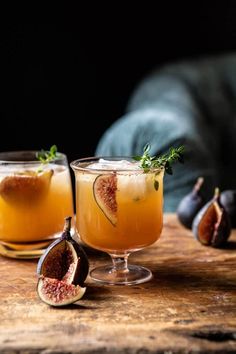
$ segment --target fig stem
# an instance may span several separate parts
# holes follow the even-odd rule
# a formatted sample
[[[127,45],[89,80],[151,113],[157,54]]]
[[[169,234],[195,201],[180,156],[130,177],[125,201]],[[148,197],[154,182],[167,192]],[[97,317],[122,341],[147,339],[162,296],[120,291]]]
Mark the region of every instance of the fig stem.
[[[69,216],[65,218],[65,223],[64,227],[63,232],[70,232],[71,226],[71,221],[72,217],[70,216]]]
[[[196,184],[194,186],[194,191],[197,192],[199,191],[204,181],[204,178],[203,177],[199,177],[197,180]]]
[[[220,189],[217,187],[216,186],[214,193],[214,198],[217,199],[220,195]]]

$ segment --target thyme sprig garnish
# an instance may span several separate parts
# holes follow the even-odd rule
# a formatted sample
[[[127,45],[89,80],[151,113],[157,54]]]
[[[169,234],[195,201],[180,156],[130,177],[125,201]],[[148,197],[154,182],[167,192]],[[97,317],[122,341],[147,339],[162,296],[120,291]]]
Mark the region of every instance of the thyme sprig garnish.
[[[36,153],[36,158],[43,164],[47,164],[52,161],[56,159],[56,157],[58,157],[57,147],[56,145],[52,145],[49,151],[42,150]]]
[[[36,153],[36,157],[41,163],[40,167],[37,169],[37,173],[41,173],[43,170],[43,166],[53,161],[58,157],[61,155],[58,152],[57,147],[56,145],[52,145],[49,151],[42,150]]]
[[[132,157],[137,161],[140,161],[140,166],[146,173],[150,171],[150,169],[160,168],[164,168],[166,173],[169,174],[173,174],[172,165],[174,162],[178,161],[182,164],[184,162],[183,155],[184,150],[184,146],[180,146],[176,148],[170,147],[169,152],[160,156],[152,156],[150,155],[150,151],[151,147],[150,144],[146,144],[143,150],[143,155],[141,156],[136,156]]]

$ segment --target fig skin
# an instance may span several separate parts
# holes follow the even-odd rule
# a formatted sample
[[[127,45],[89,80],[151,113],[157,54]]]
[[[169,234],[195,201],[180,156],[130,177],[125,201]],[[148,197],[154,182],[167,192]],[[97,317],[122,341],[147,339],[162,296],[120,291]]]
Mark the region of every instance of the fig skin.
[[[87,255],[81,246],[72,238],[70,233],[71,221],[71,217],[67,217],[62,235],[48,247],[40,258],[37,265],[38,282],[37,287],[38,294],[41,300],[52,306],[62,306],[73,303],[82,297],[85,292],[86,288],[83,287],[89,270],[89,263]]]
[[[179,220],[182,225],[189,229],[193,228],[192,227],[192,223],[194,218],[200,209],[204,206],[206,202],[204,197],[201,191],[201,188],[204,181],[203,177],[199,177],[191,192],[184,196],[178,205],[176,213]]]
[[[193,220],[192,229],[194,237],[198,240],[201,244],[218,248],[223,247],[226,243],[231,233],[231,224],[229,216],[225,209],[220,202],[220,193],[218,188],[216,188],[213,198],[202,207]]]
[[[220,196],[220,202],[223,206],[228,214],[230,219],[232,228],[236,228],[236,190],[225,190],[224,192],[223,190]]]
[[[80,261],[75,270],[73,278],[74,279],[70,282],[75,285],[83,285],[84,282],[88,274],[89,268],[89,263],[88,258],[85,252],[81,246],[72,238],[69,231],[64,230],[60,238],[51,243],[40,258],[37,265],[37,275],[43,275],[46,277],[56,277],[52,270],[45,267],[45,263],[51,252],[63,243],[64,249],[66,246],[66,241],[70,243],[73,247]]]

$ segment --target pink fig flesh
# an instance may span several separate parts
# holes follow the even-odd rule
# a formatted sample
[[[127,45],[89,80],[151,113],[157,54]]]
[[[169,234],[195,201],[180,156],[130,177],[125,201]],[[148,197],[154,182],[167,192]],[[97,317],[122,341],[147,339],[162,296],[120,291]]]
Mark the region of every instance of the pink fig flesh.
[[[64,306],[75,302],[82,298],[85,292],[86,288],[78,285],[69,284],[65,281],[52,278],[42,277],[39,278],[37,289],[40,299],[49,305],[54,306]]]
[[[105,175],[101,175],[97,176],[94,182],[93,187],[93,192],[95,200],[97,204],[109,221],[115,226],[117,222],[117,204],[116,200],[117,182],[117,178],[116,174],[109,174]]]

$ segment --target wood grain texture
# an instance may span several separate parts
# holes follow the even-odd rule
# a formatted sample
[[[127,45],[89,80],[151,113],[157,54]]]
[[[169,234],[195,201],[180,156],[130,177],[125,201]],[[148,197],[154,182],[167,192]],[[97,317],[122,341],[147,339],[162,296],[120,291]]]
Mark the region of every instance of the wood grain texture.
[[[88,277],[86,282],[87,290],[83,298],[77,303],[66,308],[52,308],[41,302],[36,293],[36,261],[28,261],[0,258],[1,281],[0,286],[0,352],[5,353],[129,353],[236,353],[236,230],[232,232],[227,247],[223,249],[216,249],[200,245],[193,237],[191,232],[180,226],[174,214],[165,215],[164,227],[161,239],[150,247],[131,256],[129,262],[146,266],[153,271],[153,279],[149,282],[138,286],[124,287],[103,286],[92,283]],[[90,267],[110,261],[108,257],[100,254],[90,254]]]

